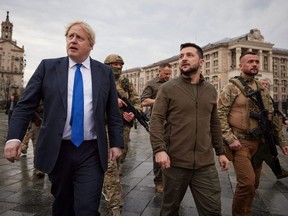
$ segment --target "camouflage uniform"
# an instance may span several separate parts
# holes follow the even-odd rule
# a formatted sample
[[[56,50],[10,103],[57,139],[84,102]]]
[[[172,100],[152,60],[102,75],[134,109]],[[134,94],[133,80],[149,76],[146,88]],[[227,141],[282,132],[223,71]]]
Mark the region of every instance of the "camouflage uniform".
[[[108,203],[108,208],[110,208],[112,212],[112,215],[120,215],[121,209],[124,204],[123,194],[120,179],[120,163],[125,159],[128,149],[128,145],[130,137],[129,138],[130,133],[130,129],[133,125],[133,123],[128,123],[123,120],[123,131],[124,145],[124,149],[122,149],[122,154],[120,158],[116,161],[109,161],[107,171],[105,172],[103,188],[103,194],[105,197],[105,199]],[[140,101],[135,89],[132,85],[127,78],[119,78],[121,73],[121,69],[116,69],[112,67],[113,71],[114,71],[116,88],[119,94],[125,97],[130,100],[133,105],[136,109],[140,109]],[[113,62],[113,59],[115,59],[123,64],[124,64],[123,60],[119,55],[111,54],[106,58],[104,63],[108,65]],[[124,108],[120,108],[121,114],[124,112]],[[112,61],[109,60],[112,59]]]
[[[135,88],[133,86],[129,81],[127,78],[121,78],[117,81],[116,82],[116,88],[120,95],[129,99],[134,107],[138,110],[140,111],[141,109],[140,100]],[[130,138],[130,130],[133,125],[133,121],[129,123],[123,120],[123,127],[124,145],[124,149],[122,150],[122,154],[120,158],[120,162],[123,162],[125,159],[128,152],[128,146]],[[122,115],[125,110],[125,107],[123,107],[119,109]]]
[[[38,137],[42,120],[43,116],[43,103],[41,103],[29,124],[27,131],[25,135],[21,144],[21,152],[25,154],[27,153],[27,151],[29,144],[30,138],[32,142],[34,155],[35,155],[36,149],[36,144]],[[35,168],[34,169],[34,173],[38,178],[42,178],[46,175],[43,172]]]
[[[116,161],[109,161],[107,170],[105,173],[103,189],[103,193],[110,209],[112,209],[115,207],[119,207],[121,208],[124,204],[123,194],[122,189],[120,182],[120,174],[119,167],[121,162],[125,159],[128,149],[130,130],[132,124],[126,123],[124,121],[123,126],[124,147],[121,157]],[[136,109],[140,109],[140,101],[136,91],[125,77],[124,79],[119,79],[116,83],[116,88],[120,95],[125,97],[129,99]],[[122,108],[119,110],[123,113],[125,109]]]
[[[268,145],[261,145],[255,155],[253,156],[252,161],[254,169],[256,169],[262,166],[263,160],[270,167],[277,179],[279,179],[284,178],[288,176],[288,172],[281,166],[281,173],[279,173],[279,172],[274,165],[273,159]],[[283,123],[285,120],[282,115],[281,116],[279,112],[274,111],[274,124],[276,127],[277,131],[282,131],[283,127]],[[280,146],[287,146],[288,144],[286,139],[285,138],[283,133],[280,133],[279,136],[278,141]],[[271,97],[271,102],[274,103],[273,99]]]
[[[251,208],[256,188],[258,188],[261,171],[261,166],[256,169],[252,166],[251,159],[258,149],[262,141],[260,137],[255,137],[251,135],[251,131],[258,126],[258,120],[249,117],[249,112],[259,113],[259,108],[245,95],[247,94],[246,90],[242,84],[238,79],[233,78],[228,85],[225,86],[221,92],[218,101],[218,109],[219,117],[221,122],[223,137],[227,145],[231,144],[238,139],[242,145],[242,149],[231,152],[230,148],[227,146],[227,155],[233,161],[234,168],[237,178],[237,183],[234,195],[232,209],[233,215],[242,216],[251,214]],[[251,80],[246,80],[247,84],[253,89],[260,89],[264,105],[268,111],[270,120],[273,118],[273,105],[270,100],[270,96],[268,90],[261,85],[259,81],[253,79]],[[284,138],[280,136],[279,139]]]
[[[113,209],[114,207],[118,207],[121,208],[124,204],[124,200],[122,191],[122,187],[120,183],[120,175],[118,167],[120,165],[115,161],[109,161],[108,165],[107,170],[105,173],[103,188],[103,194],[105,198],[105,199],[108,203],[108,208]]]

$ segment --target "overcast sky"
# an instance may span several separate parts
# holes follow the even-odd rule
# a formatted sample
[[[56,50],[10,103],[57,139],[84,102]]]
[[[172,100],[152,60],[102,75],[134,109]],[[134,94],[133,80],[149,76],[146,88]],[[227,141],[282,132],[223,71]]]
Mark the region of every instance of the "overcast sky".
[[[257,28],[261,31],[265,41],[273,43],[275,47],[288,49],[288,0],[282,0],[176,0],[67,0],[0,0],[0,21],[6,21],[6,11],[9,11],[10,20],[13,24],[13,39],[17,41],[18,47],[24,45],[27,64],[24,79],[27,81],[42,59],[66,56],[64,32],[67,24],[76,20],[86,21],[94,30],[96,34],[96,43],[90,57],[103,62],[107,54],[116,53],[123,57],[125,62],[124,69],[145,66],[179,54],[179,44],[186,42],[194,42],[201,46],[212,43],[227,37],[232,38],[248,33],[250,29]]]

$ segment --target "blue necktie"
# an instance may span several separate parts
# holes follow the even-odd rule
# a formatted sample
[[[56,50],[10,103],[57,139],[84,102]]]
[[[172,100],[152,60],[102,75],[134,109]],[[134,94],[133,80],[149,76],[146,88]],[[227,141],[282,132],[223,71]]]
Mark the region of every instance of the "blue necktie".
[[[82,74],[80,70],[82,64],[76,64],[77,68],[75,74],[73,91],[72,102],[72,106],[71,121],[70,123],[72,128],[71,135],[71,140],[74,145],[78,147],[80,146],[84,139],[84,102],[83,85],[83,81]]]

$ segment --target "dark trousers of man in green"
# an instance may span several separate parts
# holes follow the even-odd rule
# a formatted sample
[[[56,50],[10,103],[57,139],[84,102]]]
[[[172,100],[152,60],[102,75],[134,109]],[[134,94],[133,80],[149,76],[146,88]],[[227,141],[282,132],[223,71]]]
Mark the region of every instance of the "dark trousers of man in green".
[[[160,215],[163,216],[178,216],[179,212],[180,204],[185,194],[188,187],[189,186],[193,196],[197,209],[199,216],[216,216],[221,215],[221,192],[218,174],[215,165],[209,165],[195,170],[176,167],[173,167],[163,170],[163,178],[164,188],[162,204]]]

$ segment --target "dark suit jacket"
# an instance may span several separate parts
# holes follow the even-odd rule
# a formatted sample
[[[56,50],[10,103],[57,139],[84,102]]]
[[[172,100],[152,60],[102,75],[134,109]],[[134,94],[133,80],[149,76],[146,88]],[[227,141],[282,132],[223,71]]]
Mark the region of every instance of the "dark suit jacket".
[[[67,56],[62,58],[48,59],[42,61],[29,81],[18,103],[13,112],[13,116],[10,123],[7,139],[18,139],[22,140],[25,134],[28,124],[42,99],[44,104],[44,112],[43,121],[40,129],[39,136],[36,147],[36,153],[34,161],[36,168],[48,174],[52,171],[56,163],[59,154],[63,132],[67,115],[67,98],[68,72],[69,60]],[[90,58],[91,66],[92,88],[92,94],[94,117],[96,128],[97,140],[100,160],[104,171],[107,169],[108,157],[108,149],[105,125],[107,124],[109,133],[110,147],[123,147],[123,127],[122,119],[120,115],[117,100],[117,96],[113,72],[110,67]]]

